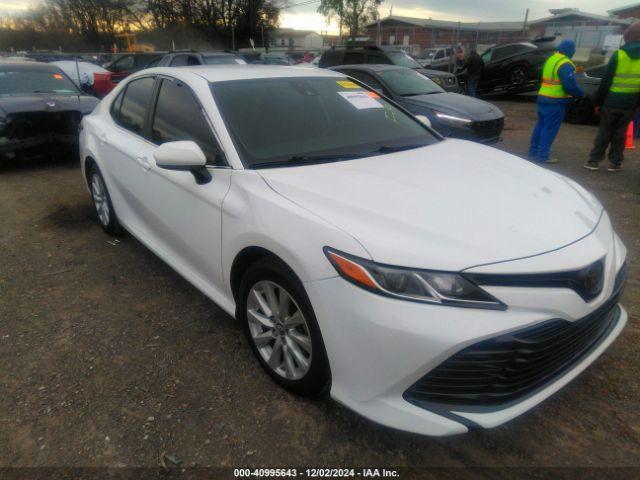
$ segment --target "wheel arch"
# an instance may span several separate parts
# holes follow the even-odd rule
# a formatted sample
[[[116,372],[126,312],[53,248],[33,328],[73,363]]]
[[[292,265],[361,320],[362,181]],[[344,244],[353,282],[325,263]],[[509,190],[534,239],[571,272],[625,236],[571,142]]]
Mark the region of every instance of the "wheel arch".
[[[238,297],[241,281],[244,274],[251,265],[266,258],[270,258],[282,264],[292,275],[296,280],[302,284],[302,281],[288,263],[279,256],[270,250],[260,246],[248,246],[239,251],[236,255],[232,263],[229,277],[231,290],[237,309],[238,301]]]
[[[89,183],[89,175],[91,171],[91,169],[95,166],[97,166],[97,163],[95,159],[90,155],[86,155],[82,163],[83,169],[83,173],[87,186]]]

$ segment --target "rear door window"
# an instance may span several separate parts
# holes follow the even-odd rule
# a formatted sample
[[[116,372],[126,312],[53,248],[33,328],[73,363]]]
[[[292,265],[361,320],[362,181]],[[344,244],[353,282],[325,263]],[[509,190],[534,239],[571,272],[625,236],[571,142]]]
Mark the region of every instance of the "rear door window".
[[[224,165],[220,148],[206,119],[199,104],[188,87],[178,80],[163,79],[159,91],[152,123],[152,141],[159,145],[168,142],[190,140],[198,144],[207,158],[207,163],[211,165]]]
[[[144,132],[144,122],[153,91],[155,77],[144,77],[144,78],[133,80],[127,85],[118,114],[115,118],[118,124],[136,134],[142,136]]]

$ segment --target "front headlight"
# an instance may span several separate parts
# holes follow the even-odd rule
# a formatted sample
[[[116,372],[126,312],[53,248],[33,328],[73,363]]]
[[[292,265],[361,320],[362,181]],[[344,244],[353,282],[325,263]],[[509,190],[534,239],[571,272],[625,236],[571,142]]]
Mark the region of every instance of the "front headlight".
[[[325,246],[324,253],[337,271],[342,277],[360,287],[378,294],[413,301],[453,306],[488,309],[505,310],[507,306],[485,291],[473,282],[459,273],[423,270],[413,270],[408,268],[383,265],[329,248]]]
[[[443,81],[442,77],[433,77],[431,78],[430,78],[433,82],[440,86],[442,86],[444,85],[444,81]]]
[[[464,117],[460,117],[448,114],[434,110],[434,113],[439,120],[444,123],[458,126],[462,125],[466,125],[472,123],[471,119]]]

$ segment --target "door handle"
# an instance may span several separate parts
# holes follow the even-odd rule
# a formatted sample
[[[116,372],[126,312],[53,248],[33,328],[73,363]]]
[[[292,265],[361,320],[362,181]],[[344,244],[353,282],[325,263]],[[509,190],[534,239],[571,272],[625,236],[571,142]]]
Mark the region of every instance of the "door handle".
[[[147,158],[148,157],[138,157],[137,156],[136,161],[145,171],[148,171],[151,167],[151,165]]]
[[[98,134],[99,141],[103,144],[107,142],[108,138],[106,134],[107,133],[102,132]]]

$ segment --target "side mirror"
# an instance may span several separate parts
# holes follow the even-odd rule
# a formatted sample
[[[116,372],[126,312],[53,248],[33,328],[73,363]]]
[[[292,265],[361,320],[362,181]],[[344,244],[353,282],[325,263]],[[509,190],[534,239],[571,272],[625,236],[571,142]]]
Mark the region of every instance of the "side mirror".
[[[177,141],[161,144],[154,152],[154,158],[158,167],[169,170],[180,171],[188,171],[193,174],[198,184],[204,184],[211,181],[211,175],[205,167],[207,159],[200,147],[194,141]]]
[[[415,118],[428,127],[432,127],[431,120],[430,122],[429,118],[424,115],[415,115]]]

